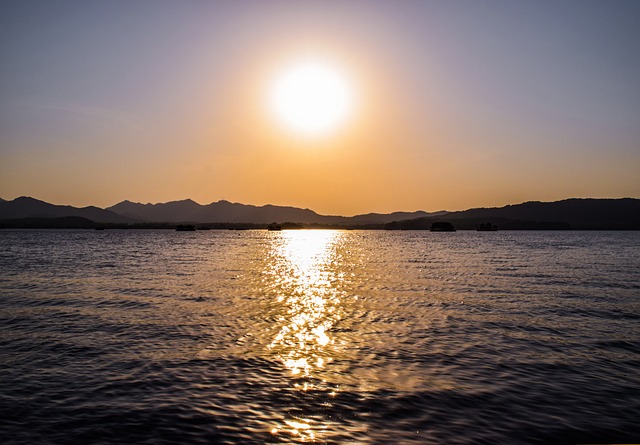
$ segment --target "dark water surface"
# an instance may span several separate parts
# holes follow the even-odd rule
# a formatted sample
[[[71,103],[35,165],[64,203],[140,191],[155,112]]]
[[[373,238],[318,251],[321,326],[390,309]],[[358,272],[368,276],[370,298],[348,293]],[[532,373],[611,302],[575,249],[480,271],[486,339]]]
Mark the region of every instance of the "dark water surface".
[[[46,444],[140,443],[231,444],[291,443],[382,444],[547,444],[640,442],[640,232],[459,232],[453,233],[330,231],[4,231],[0,232],[0,442]]]

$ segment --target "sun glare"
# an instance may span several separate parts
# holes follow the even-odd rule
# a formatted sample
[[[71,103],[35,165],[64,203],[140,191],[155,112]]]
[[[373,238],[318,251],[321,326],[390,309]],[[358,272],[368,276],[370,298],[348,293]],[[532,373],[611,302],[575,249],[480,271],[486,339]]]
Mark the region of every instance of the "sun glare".
[[[270,104],[271,110],[277,119],[288,129],[303,135],[314,136],[324,135],[336,129],[346,121],[352,111],[353,103],[353,92],[344,75],[336,68],[328,64],[309,61],[292,66],[276,77],[270,90]]]

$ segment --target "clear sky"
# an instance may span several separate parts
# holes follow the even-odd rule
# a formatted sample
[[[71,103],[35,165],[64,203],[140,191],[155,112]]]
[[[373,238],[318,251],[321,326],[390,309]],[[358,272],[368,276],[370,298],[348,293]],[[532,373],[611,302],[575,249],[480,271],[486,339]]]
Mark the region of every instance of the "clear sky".
[[[0,2],[0,197],[10,200],[23,194],[58,204],[110,206],[125,199],[147,203],[191,198],[203,204],[223,199],[255,205],[272,204],[307,207],[324,214],[349,215],[374,211],[458,209],[573,197],[640,197],[640,1],[420,1],[143,1],[54,1],[6,0]],[[301,60],[321,60],[345,78],[353,101],[349,117],[332,131],[311,137],[291,130],[278,121],[268,103],[275,77]]]

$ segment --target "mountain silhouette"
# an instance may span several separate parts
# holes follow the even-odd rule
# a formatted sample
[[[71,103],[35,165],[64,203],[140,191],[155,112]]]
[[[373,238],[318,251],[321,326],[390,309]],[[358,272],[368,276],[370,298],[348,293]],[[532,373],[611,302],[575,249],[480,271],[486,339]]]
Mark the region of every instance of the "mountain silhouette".
[[[543,202],[533,201],[515,205],[510,205],[500,208],[481,208],[449,213],[446,218],[453,220],[458,219],[480,219],[503,218],[511,220],[517,220],[539,222],[545,221],[552,222],[563,222],[569,224],[573,228],[598,228],[615,225],[621,228],[625,226],[640,226],[640,200],[628,198],[616,199],[580,199],[574,198],[553,202]]]
[[[191,200],[185,200],[154,204],[143,204],[124,201],[106,209],[124,216],[140,219],[149,222],[194,222],[207,223],[211,222],[222,223],[269,223],[275,221],[287,221],[303,223],[315,223],[321,221],[323,217],[308,209],[267,205],[261,207],[224,201],[220,201],[205,205],[201,205]]]
[[[148,226],[163,224],[195,223],[244,224],[265,225],[273,222],[333,226],[398,229],[429,229],[434,222],[449,221],[458,229],[475,229],[477,225],[490,223],[504,230],[530,229],[534,230],[557,229],[640,229],[640,199],[627,198],[615,199],[569,199],[553,202],[539,202],[535,201],[495,208],[477,208],[454,212],[396,212],[388,214],[371,213],[349,217],[321,215],[309,209],[272,205],[258,206],[220,201],[205,205],[201,205],[190,199],[154,204],[144,204],[125,201],[105,209],[92,206],[80,208],[52,204],[29,197],[21,197],[9,202],[0,198],[0,220],[33,219],[75,217],[106,224],[126,224],[144,223]],[[65,222],[48,222],[56,227]]]
[[[640,199],[626,198],[614,199],[573,198],[554,202],[540,202],[536,201],[496,208],[478,208],[455,212],[448,212],[444,218],[453,223],[458,229],[474,229],[476,225],[490,223],[496,225],[501,229],[551,230],[572,229],[586,230],[619,229],[640,229]],[[426,229],[436,220],[432,217],[401,221],[386,225],[391,229]]]
[[[136,219],[130,218],[111,211],[92,206],[80,208],[69,206],[55,205],[29,197],[20,197],[10,201],[0,201],[0,219],[44,218],[79,217],[87,219],[95,222],[106,223],[133,223],[138,222]]]
[[[292,222],[306,224],[356,225],[373,224],[382,224],[393,221],[427,216],[432,214],[423,211],[413,212],[398,212],[390,214],[379,214],[373,213],[351,217],[321,215],[309,209],[303,209],[294,207],[269,205],[257,206],[230,202],[223,200],[206,205],[201,205],[191,200],[185,200],[154,204],[143,204],[124,201],[106,209],[127,217],[152,222],[178,223],[183,222],[210,223],[242,223],[267,224],[275,221],[280,222]]]

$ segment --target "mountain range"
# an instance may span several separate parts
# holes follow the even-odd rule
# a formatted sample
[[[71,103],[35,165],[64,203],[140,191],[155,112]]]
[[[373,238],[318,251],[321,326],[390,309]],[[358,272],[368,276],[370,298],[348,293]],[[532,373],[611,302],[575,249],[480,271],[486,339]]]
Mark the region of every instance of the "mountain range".
[[[190,199],[154,204],[134,203],[126,200],[103,210],[93,206],[80,208],[50,204],[30,197],[21,197],[11,201],[0,200],[0,220],[31,218],[41,218],[82,217],[95,222],[102,223],[132,224],[139,223],[225,223],[268,224],[272,222],[289,222],[305,224],[342,225],[360,225],[383,224],[395,221],[440,215],[447,212],[428,213],[423,211],[411,212],[397,212],[389,214],[372,213],[350,217],[320,215],[309,209],[272,205],[258,206],[227,202],[223,200],[206,205],[201,205]]]
[[[535,201],[495,208],[478,208],[455,212],[447,212],[444,218],[435,218],[431,216],[387,224],[386,228],[413,230],[428,229],[432,223],[442,219],[453,223],[456,228],[463,229],[474,229],[478,224],[489,223],[496,225],[502,229],[513,230],[523,229],[530,230],[559,229],[596,230],[640,230],[640,199],[627,198],[613,199],[581,199],[574,198],[553,202],[539,202]]]
[[[133,223],[138,221],[110,211],[93,206],[79,208],[71,206],[50,204],[46,202],[29,197],[20,197],[10,201],[0,199],[0,220],[31,218],[51,218],[74,217],[81,217],[95,222],[108,223]]]
[[[224,223],[243,223],[266,224],[273,222],[290,222],[306,224],[358,225],[369,224],[382,224],[394,221],[432,216],[445,212],[428,213],[423,211],[411,212],[397,212],[389,214],[377,214],[373,213],[349,217],[320,215],[309,209],[273,205],[257,206],[230,202],[223,200],[206,205],[201,205],[191,200],[186,200],[155,204],[142,204],[125,201],[105,209],[130,218],[150,222],[188,222],[205,223],[209,222]]]
[[[146,204],[124,201],[105,209],[92,206],[79,208],[52,204],[29,197],[22,197],[9,201],[0,199],[0,221],[31,219],[28,226],[38,226],[44,220],[67,218],[67,222],[73,221],[74,226],[83,227],[91,223],[128,225],[193,223],[198,224],[243,224],[264,225],[274,222],[288,222],[306,225],[312,225],[398,229],[428,229],[434,221],[450,221],[459,229],[474,229],[476,224],[490,222],[504,229],[640,229],[640,199],[629,198],[611,199],[579,199],[575,198],[552,202],[530,202],[493,208],[477,208],[454,212],[396,212],[388,214],[369,213],[350,217],[321,215],[309,209],[272,205],[258,206],[220,201],[205,205],[201,205],[190,199],[154,204]],[[64,221],[59,221],[51,227],[64,225]]]

